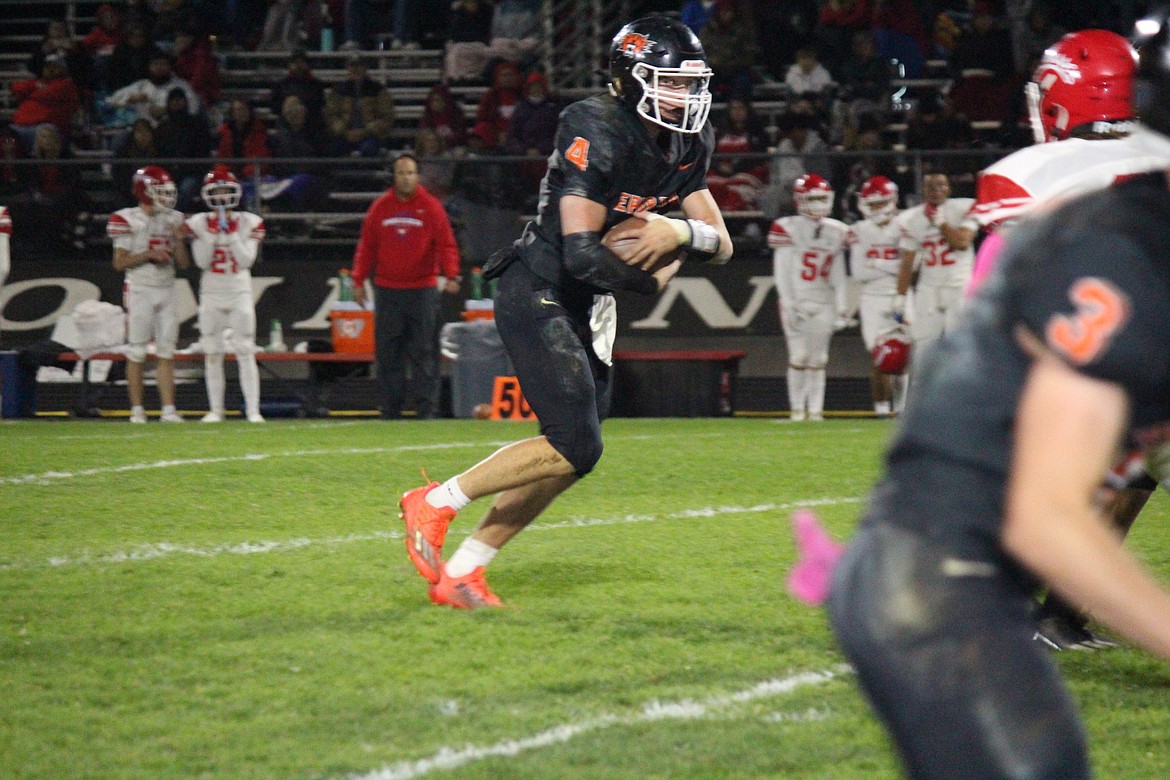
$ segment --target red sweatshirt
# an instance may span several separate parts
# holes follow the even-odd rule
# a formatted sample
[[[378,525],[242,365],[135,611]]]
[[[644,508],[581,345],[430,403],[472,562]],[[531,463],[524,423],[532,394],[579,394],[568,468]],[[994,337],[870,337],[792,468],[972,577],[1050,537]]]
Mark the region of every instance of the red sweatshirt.
[[[418,185],[414,194],[407,200],[400,199],[393,188],[376,200],[367,212],[355,253],[352,277],[355,285],[361,285],[372,275],[374,285],[395,289],[417,289],[436,286],[439,271],[450,280],[460,275],[459,251],[446,213],[440,201],[428,192],[422,185]]]

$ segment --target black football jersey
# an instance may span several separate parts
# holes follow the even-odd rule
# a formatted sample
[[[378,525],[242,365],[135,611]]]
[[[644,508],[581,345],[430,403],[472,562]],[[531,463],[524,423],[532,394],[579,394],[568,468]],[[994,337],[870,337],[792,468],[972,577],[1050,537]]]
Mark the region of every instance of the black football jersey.
[[[1146,175],[1073,202],[1045,218],[1021,226],[1012,237],[996,271],[973,300],[958,329],[942,338],[925,360],[901,428],[887,455],[887,482],[875,492],[875,503],[886,503],[884,517],[933,535],[980,538],[988,545],[997,545],[1017,405],[1031,361],[1012,335],[1022,325],[1078,372],[1123,386],[1131,403],[1131,435],[1139,439],[1170,421],[1170,196],[1164,174]]]
[[[714,146],[714,131],[709,123],[699,134],[685,134],[663,130],[658,141],[651,136],[636,113],[607,93],[573,103],[561,113],[555,143],[541,187],[537,220],[528,224],[517,246],[521,260],[537,275],[555,287],[572,291],[585,286],[593,292],[604,292],[570,276],[564,268],[559,202],[562,195],[577,195],[604,205],[609,209],[602,233],[639,211],[663,212],[680,209],[680,202],[695,191],[706,189],[706,176]],[[649,273],[631,268],[631,272],[649,277]]]

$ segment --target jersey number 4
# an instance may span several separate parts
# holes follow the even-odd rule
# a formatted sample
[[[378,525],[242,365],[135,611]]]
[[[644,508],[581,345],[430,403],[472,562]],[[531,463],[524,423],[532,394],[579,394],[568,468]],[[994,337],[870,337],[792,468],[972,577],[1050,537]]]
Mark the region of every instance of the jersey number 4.
[[[1057,314],[1050,319],[1046,328],[1046,337],[1049,344],[1069,358],[1074,364],[1083,365],[1093,361],[1104,349],[1114,334],[1127,320],[1129,306],[1127,297],[1109,282],[1096,277],[1085,277],[1075,281],[1069,291],[1069,297],[1076,308],[1075,314]]]
[[[209,269],[212,273],[223,274],[229,273],[234,274],[238,273],[239,269],[238,263],[230,251],[220,248],[215,248]]]
[[[565,153],[565,159],[574,165],[582,171],[586,171],[588,166],[588,156],[590,144],[588,140],[582,137],[578,136],[573,141]]]

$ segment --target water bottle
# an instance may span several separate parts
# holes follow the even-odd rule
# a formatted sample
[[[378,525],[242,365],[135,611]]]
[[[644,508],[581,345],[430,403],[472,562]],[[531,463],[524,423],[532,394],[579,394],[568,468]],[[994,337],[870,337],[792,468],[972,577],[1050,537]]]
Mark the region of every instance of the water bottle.
[[[269,351],[273,352],[286,351],[286,346],[283,340],[283,330],[281,321],[278,319],[273,319],[271,323]]]
[[[332,52],[334,48],[334,38],[333,21],[327,3],[321,3],[321,20],[322,25],[320,33],[320,52]]]
[[[470,298],[473,300],[479,300],[483,299],[483,277],[481,268],[477,266],[471,269],[471,283]]]
[[[354,295],[354,283],[349,270],[344,268],[339,271],[338,300],[341,302],[352,302],[355,300]]]

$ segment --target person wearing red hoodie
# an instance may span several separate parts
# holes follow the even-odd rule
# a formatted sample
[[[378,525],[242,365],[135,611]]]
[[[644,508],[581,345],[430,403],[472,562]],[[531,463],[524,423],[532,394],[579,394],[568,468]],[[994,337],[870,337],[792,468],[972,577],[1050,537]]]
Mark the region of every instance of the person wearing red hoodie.
[[[509,61],[501,61],[494,67],[492,85],[483,95],[477,107],[476,116],[476,123],[486,123],[492,131],[495,139],[493,146],[502,147],[506,144],[512,117],[518,103],[522,100],[521,85],[521,75],[517,65]]]
[[[64,138],[70,138],[73,117],[80,106],[79,93],[74,81],[70,78],[61,55],[51,54],[45,58],[39,78],[12,82],[10,89],[17,105],[11,120],[12,131],[20,138],[25,148],[32,148],[38,127],[44,124],[54,125]]]
[[[393,186],[372,204],[365,217],[354,258],[352,276],[357,304],[366,305],[365,280],[373,282],[375,310],[375,353],[378,380],[382,395],[381,412],[382,419],[401,419],[407,381],[405,366],[410,363],[410,387],[418,420],[436,416],[439,390],[436,325],[439,302],[438,279],[440,271],[446,280],[442,291],[455,295],[460,289],[460,255],[451,225],[440,201],[419,184],[418,159],[405,151],[396,157],[393,167]]]

